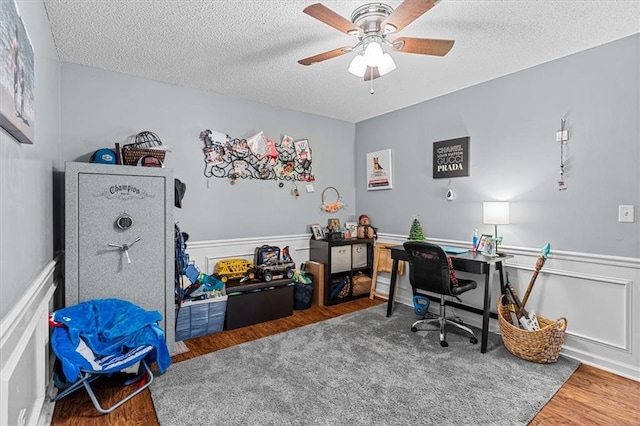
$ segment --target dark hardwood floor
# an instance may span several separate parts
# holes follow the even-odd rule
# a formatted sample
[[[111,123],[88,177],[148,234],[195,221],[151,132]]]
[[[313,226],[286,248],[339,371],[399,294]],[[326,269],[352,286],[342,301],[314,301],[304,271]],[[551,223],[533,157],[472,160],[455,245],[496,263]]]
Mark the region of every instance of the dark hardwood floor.
[[[637,407],[640,397],[640,383],[582,364],[546,406],[539,413],[529,425],[640,425],[640,411]],[[221,349],[370,307],[385,302],[381,300],[372,301],[368,297],[328,307],[314,306],[304,311],[295,311],[293,316],[251,326],[200,337],[185,341],[190,351],[173,357],[173,362],[180,362]],[[108,415],[101,415],[96,411],[85,390],[80,390],[56,403],[51,425],[72,425],[76,426],[95,425],[158,425],[150,392],[146,390]],[[127,390],[113,380],[95,382],[98,399],[108,404],[110,400],[126,395]]]

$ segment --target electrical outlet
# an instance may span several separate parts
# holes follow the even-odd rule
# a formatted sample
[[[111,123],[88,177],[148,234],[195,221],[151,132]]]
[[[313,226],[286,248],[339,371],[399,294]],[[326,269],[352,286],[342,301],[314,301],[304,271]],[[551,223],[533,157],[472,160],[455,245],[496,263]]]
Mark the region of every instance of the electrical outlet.
[[[561,142],[562,140],[562,133],[561,131],[557,131],[556,134],[556,142]]]
[[[632,205],[619,205],[619,219],[618,217],[619,222],[624,223],[633,223],[635,219],[634,216],[634,206]]]
[[[307,193],[310,193],[315,191],[314,186],[312,184],[308,184],[307,186],[306,184],[306,189]]]
[[[562,131],[557,131],[556,134],[556,141],[559,142],[565,142],[569,140],[569,138],[568,131],[566,130]]]

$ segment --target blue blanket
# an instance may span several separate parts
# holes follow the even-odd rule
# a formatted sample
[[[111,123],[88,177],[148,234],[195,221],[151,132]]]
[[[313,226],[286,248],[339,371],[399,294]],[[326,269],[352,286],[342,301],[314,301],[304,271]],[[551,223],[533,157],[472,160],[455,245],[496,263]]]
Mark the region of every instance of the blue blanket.
[[[64,332],[54,333],[51,343],[52,348],[62,363],[64,373],[67,379],[72,382],[77,379],[81,368],[92,370],[90,363],[81,366],[71,352],[77,351],[82,341],[92,350],[96,357],[127,353],[130,349],[143,345],[152,345],[155,349],[147,357],[151,364],[156,361],[161,374],[171,365],[171,358],[165,341],[163,329],[157,323],[162,320],[162,315],[157,311],[147,311],[129,302],[118,299],[97,299],[80,303],[76,305],[58,310],[53,313],[53,320],[64,325]]]

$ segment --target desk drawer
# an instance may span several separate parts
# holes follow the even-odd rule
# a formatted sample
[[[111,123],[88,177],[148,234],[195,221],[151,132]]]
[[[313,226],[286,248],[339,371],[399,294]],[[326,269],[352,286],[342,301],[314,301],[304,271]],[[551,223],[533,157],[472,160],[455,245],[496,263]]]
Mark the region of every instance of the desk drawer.
[[[456,271],[462,271],[474,274],[483,275],[488,273],[489,269],[489,265],[486,263],[473,260],[452,257],[452,262],[453,266]]]

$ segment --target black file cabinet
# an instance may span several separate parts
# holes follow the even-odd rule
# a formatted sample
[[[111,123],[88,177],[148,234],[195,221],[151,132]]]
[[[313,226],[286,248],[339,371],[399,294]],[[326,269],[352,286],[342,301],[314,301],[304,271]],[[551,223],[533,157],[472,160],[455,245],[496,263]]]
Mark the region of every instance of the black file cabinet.
[[[334,241],[310,240],[310,260],[325,264],[323,281],[324,289],[324,305],[333,305],[369,295],[369,291],[354,285],[354,281],[361,282],[362,278],[370,280],[373,270],[373,239],[350,239]]]

